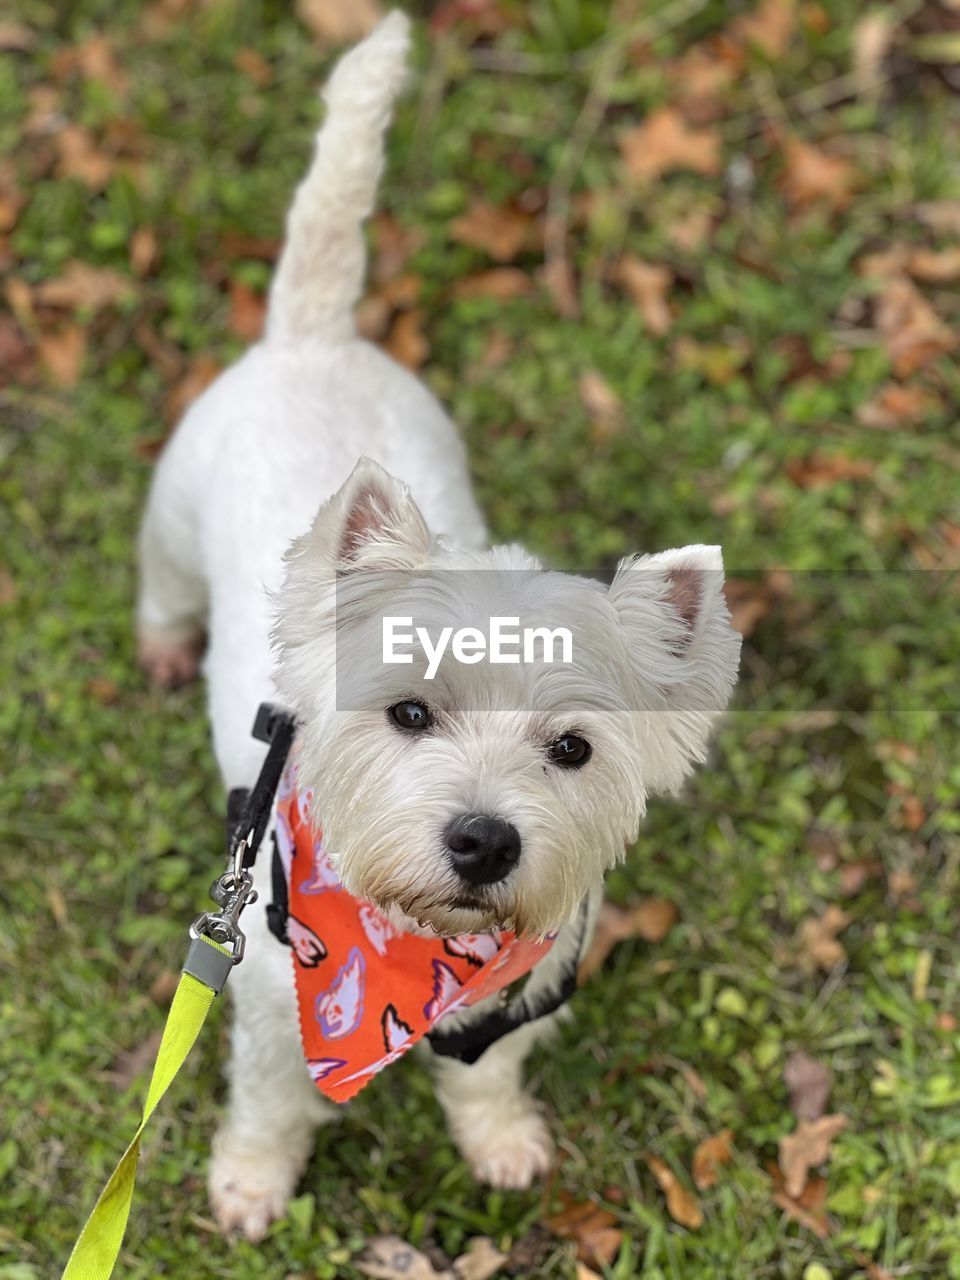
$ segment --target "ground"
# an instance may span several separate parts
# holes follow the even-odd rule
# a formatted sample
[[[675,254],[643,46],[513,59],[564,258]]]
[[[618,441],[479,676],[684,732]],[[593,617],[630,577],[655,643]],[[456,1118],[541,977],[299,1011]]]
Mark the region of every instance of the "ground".
[[[867,27],[860,4],[617,3],[443,4],[417,24],[417,78],[392,137],[366,327],[416,366],[464,427],[480,500],[499,539],[521,539],[556,564],[596,570],[630,550],[722,542],[745,643],[742,681],[709,763],[678,801],[655,803],[639,842],[609,884],[613,900],[670,899],[680,918],[659,942],[626,940],[574,1001],[575,1018],[531,1066],[561,1145],[547,1189],[509,1195],[474,1186],[448,1140],[424,1073],[406,1061],[364,1093],[314,1161],[290,1214],[260,1247],[224,1242],[209,1219],[203,1175],[222,1091],[227,1010],[219,1008],[148,1134],[120,1273],[132,1280],[160,1275],[354,1277],[365,1241],[395,1233],[443,1264],[481,1234],[510,1254],[512,1275],[574,1277],[574,1234],[592,1271],[614,1278],[960,1277],[960,1046],[957,582],[960,441],[954,408],[960,190],[957,104],[929,43],[944,4],[889,7],[889,29]],[[34,1280],[55,1274],[133,1126],[187,927],[219,863],[223,800],[210,753],[201,687],[152,692],[136,668],[131,623],[135,533],[154,454],[180,404],[254,332],[287,197],[306,161],[329,51],[317,39],[319,5],[288,6],[27,0],[0,29],[0,221],[9,313],[0,325],[6,384],[0,393],[0,737],[4,744],[0,913],[0,1278]],[[794,1202],[778,1189],[778,1141],[796,1128],[783,1067],[801,1049],[834,1072],[829,1111],[848,1120]],[[695,1193],[690,1166],[698,1143],[729,1128],[733,1159]],[[594,1252],[570,1207],[591,1202],[608,1212]]]

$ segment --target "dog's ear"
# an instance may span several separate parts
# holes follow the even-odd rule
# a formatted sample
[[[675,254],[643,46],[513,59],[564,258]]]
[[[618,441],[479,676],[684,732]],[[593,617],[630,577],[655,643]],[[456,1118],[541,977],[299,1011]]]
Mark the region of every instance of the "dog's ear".
[[[654,714],[663,746],[662,776],[656,789],[675,790],[695,763],[704,760],[711,727],[728,702],[737,677],[741,638],[733,628],[723,593],[723,565],[720,547],[695,545],[622,561],[609,590],[609,599],[617,614],[637,684],[640,704]]]
[[[407,487],[372,460],[364,457],[360,459],[353,471],[341,487],[321,508],[309,533],[299,541],[289,559],[303,552],[323,557],[339,578],[359,569],[410,570],[423,564],[429,553],[430,535],[422,515]]]

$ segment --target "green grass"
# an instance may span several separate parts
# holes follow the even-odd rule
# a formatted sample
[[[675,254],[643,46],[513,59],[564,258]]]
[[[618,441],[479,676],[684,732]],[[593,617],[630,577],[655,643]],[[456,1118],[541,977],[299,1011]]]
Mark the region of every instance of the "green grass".
[[[918,569],[917,546],[937,548],[942,522],[958,522],[957,376],[947,359],[924,375],[942,403],[917,430],[862,427],[856,412],[891,375],[884,350],[837,312],[868,293],[856,257],[897,240],[940,243],[910,216],[915,201],[957,198],[957,104],[936,81],[912,73],[881,101],[803,112],[795,95],[848,69],[856,3],[832,4],[826,33],[801,26],[786,56],[767,67],[760,56],[728,97],[724,160],[750,165],[750,193],[735,199],[726,176],[671,175],[641,196],[622,181],[616,135],[672,93],[661,62],[723,26],[725,6],[710,2],[657,43],[651,61],[623,70],[575,185],[605,198],[571,239],[584,315],[561,320],[543,289],[511,303],[453,298],[452,285],[488,262],[449,237],[450,221],[478,194],[498,203],[550,184],[583,104],[607,14],[600,0],[533,1],[526,29],[506,31],[496,46],[554,58],[530,75],[475,70],[457,41],[431,47],[421,23],[418,88],[400,112],[382,204],[425,238],[410,267],[421,276],[431,357],[423,373],[465,429],[480,497],[499,538],[520,538],[558,565],[604,567],[628,550],[721,541],[732,573],[788,567],[792,588],[747,644],[735,708],[683,802],[654,805],[639,844],[609,884],[615,898],[655,892],[677,900],[682,921],[658,947],[625,943],[575,1005],[576,1019],[531,1067],[561,1139],[557,1189],[610,1204],[626,1235],[612,1278],[799,1277],[812,1261],[836,1278],[866,1277],[864,1257],[900,1276],[960,1277],[960,1044],[940,1015],[960,1014],[957,580]],[[15,274],[34,286],[75,258],[127,272],[127,242],[138,225],[157,230],[161,261],[137,302],[93,321],[84,378],[69,392],[31,383],[1,392],[0,557],[11,581],[1,594],[0,739],[4,744],[0,908],[0,1278],[30,1280],[53,1276],[134,1125],[145,1077],[119,1091],[109,1073],[118,1053],[140,1046],[163,1022],[150,984],[180,963],[185,930],[221,857],[221,802],[199,687],[167,696],[147,690],[133,658],[134,535],[150,471],[137,445],[162,433],[165,381],[134,335],[140,319],[181,351],[229,360],[242,346],[227,333],[223,273],[262,285],[263,264],[223,259],[225,232],[275,237],[319,115],[314,92],[327,64],[283,5],[193,5],[163,34],[143,38],[137,3],[30,4],[23,6],[39,44],[0,65],[0,148],[12,154],[28,201],[9,239]],[[313,1162],[292,1213],[260,1247],[224,1243],[208,1220],[203,1171],[221,1097],[226,1017],[219,1009],[148,1135],[120,1275],[357,1277],[351,1262],[367,1237],[388,1231],[455,1256],[475,1233],[508,1248],[544,1216],[540,1193],[505,1195],[473,1186],[447,1139],[425,1073],[404,1062],[363,1094]],[[31,88],[51,80],[56,52],[103,28],[131,82],[126,96],[77,78],[61,83],[63,110],[96,132],[119,114],[133,123],[148,179],[140,186],[117,174],[99,196],[53,175],[44,147],[20,138]],[[821,1241],[775,1208],[766,1166],[793,1123],[780,1071],[798,1045],[833,1066],[833,1108],[851,1117],[827,1168],[833,1233]],[[847,211],[791,214],[778,185],[782,161],[765,125],[771,91],[800,137],[841,136],[865,178]],[[738,1156],[704,1198],[705,1225],[693,1232],[673,1224],[642,1156],[656,1153],[686,1179],[696,1142],[729,1125]],[[606,276],[623,248],[676,269],[676,325],[656,340]],[[848,910],[847,964],[829,975],[804,973],[792,944],[798,923],[836,901]],[[623,430],[604,442],[593,438],[576,389],[582,371],[596,368],[626,404]],[[871,478],[800,488],[787,468],[817,449],[873,462]],[[666,234],[680,212],[709,200],[721,215],[710,241],[680,252]],[[243,47],[257,47],[274,68],[274,85],[261,92],[233,64]],[[679,360],[679,338],[739,353],[721,366]],[[574,1261],[559,1243],[523,1274],[573,1277]],[[866,858],[880,865],[855,896],[841,895],[841,867]],[[481,359],[493,332],[513,343],[509,360],[492,370]],[[960,314],[956,293],[932,291],[948,324]],[[920,824],[904,822],[901,794],[917,798]],[[704,1080],[702,1099],[684,1083],[684,1063]]]

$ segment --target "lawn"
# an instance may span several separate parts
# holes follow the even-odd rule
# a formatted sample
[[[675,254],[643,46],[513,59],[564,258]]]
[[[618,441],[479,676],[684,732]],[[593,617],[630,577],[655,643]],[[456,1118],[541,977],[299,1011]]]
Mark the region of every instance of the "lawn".
[[[960,1278],[960,837],[958,724],[960,455],[954,354],[960,309],[960,113],[942,35],[951,5],[896,4],[870,29],[859,3],[508,1],[418,7],[417,72],[392,137],[363,328],[420,371],[463,427],[480,498],[498,539],[520,539],[555,565],[598,571],[629,551],[722,542],[737,622],[746,633],[741,683],[710,760],[680,800],[653,804],[640,841],[608,884],[613,900],[669,899],[679,918],[659,941],[625,940],[574,1000],[575,1019],[530,1064],[560,1140],[549,1186],[513,1195],[474,1186],[453,1150],[423,1069],[405,1061],[361,1095],[315,1158],[289,1215],[259,1247],[222,1240],[208,1216],[204,1169],[223,1089],[227,1010],[219,1007],[146,1139],[120,1276],[359,1278],[366,1241],[396,1234],[444,1267],[480,1235],[510,1256],[502,1275],[693,1280]],[[0,828],[0,1278],[38,1280],[57,1275],[85,1215],[133,1129],[186,932],[220,863],[223,798],[210,751],[202,688],[152,692],[133,660],[134,539],[153,458],[180,407],[255,334],[288,195],[305,165],[331,49],[316,37],[318,4],[248,3],[25,0],[0,29],[0,251],[9,310],[0,315],[0,738],[4,744]],[[834,1075],[827,1113],[847,1120],[791,1198],[777,1170],[778,1143],[802,1124],[783,1074],[801,1050]],[[700,1143],[729,1129],[730,1160],[698,1189],[691,1170]],[[594,1250],[572,1207],[589,1204],[605,1234]]]

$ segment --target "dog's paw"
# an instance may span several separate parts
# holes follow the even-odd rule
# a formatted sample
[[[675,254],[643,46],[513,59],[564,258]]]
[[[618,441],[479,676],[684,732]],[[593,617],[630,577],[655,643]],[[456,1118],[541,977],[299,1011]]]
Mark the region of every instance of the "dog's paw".
[[[229,1235],[241,1235],[253,1243],[263,1239],[272,1223],[283,1216],[300,1175],[303,1161],[293,1159],[286,1153],[259,1152],[255,1155],[231,1153],[229,1141],[222,1138],[215,1146],[209,1173],[208,1187],[211,1206],[216,1221],[223,1232]]]
[[[549,1170],[553,1159],[554,1147],[547,1123],[539,1112],[531,1107],[530,1111],[511,1119],[509,1124],[484,1126],[482,1130],[460,1133],[460,1146],[475,1178],[496,1188],[518,1190],[525,1189]]]
[[[141,631],[138,641],[138,660],[153,685],[160,688],[173,689],[191,682],[197,677],[204,646],[202,637],[193,636],[187,639],[176,640]]]

